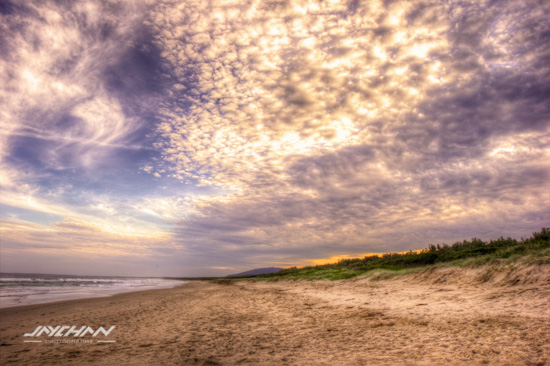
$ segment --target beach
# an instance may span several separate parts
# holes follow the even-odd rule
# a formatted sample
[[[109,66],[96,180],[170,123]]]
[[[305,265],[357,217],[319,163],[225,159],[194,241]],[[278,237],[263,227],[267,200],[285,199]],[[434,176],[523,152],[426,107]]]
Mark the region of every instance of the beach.
[[[361,277],[339,281],[254,282],[250,281],[192,281],[179,287],[119,294],[111,296],[14,307],[0,310],[0,357],[3,365],[85,364],[110,365],[350,365],[482,365],[550,365],[550,265],[540,265],[499,271],[487,275],[491,269],[441,268],[405,276],[376,281]],[[40,326],[63,326],[114,327],[109,335],[78,337],[93,343],[59,343],[76,337],[22,337]],[[24,343],[29,339],[41,340],[41,343]],[[111,343],[97,343],[98,339],[108,339]]]

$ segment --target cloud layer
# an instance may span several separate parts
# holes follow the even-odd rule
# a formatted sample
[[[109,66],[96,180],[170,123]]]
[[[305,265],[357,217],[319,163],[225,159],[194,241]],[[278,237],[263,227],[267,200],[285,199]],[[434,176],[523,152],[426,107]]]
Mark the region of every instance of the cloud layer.
[[[140,256],[145,263],[165,264],[171,275],[225,273],[215,267],[245,268],[268,265],[292,265],[332,256],[415,249],[431,243],[479,237],[524,236],[548,224],[549,182],[549,58],[550,24],[545,16],[550,7],[540,2],[488,1],[213,1],[97,3],[3,4],[2,89],[2,160],[2,203],[10,207],[11,216],[5,218],[3,243],[19,258],[39,252],[30,244],[77,253],[90,251],[105,242],[104,258]],[[18,208],[57,216],[23,220]],[[42,241],[31,238],[36,230],[53,234]],[[57,236],[72,237],[70,244],[55,244]]]

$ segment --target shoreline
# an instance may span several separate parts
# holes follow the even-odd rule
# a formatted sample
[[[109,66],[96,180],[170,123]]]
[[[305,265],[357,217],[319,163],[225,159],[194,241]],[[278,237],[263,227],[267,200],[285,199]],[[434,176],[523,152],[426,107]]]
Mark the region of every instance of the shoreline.
[[[54,285],[50,287],[40,286],[6,286],[2,289],[4,291],[0,297],[0,309],[5,309],[20,306],[34,305],[81,299],[87,299],[99,297],[107,297],[118,294],[143,291],[158,289],[166,289],[179,286],[188,282],[180,280],[170,280],[171,284],[162,283],[133,286],[104,286],[100,287],[94,286],[58,286]],[[151,278],[143,278],[148,281]],[[124,280],[129,278],[120,278]],[[22,291],[27,293],[21,294]]]
[[[203,281],[191,281],[179,287],[116,294],[111,296],[29,305],[0,309],[0,340],[3,364],[52,364],[67,363],[108,365],[113,363],[143,365],[151,364],[218,365],[411,365],[456,364],[525,365],[550,363],[550,311],[547,301],[550,297],[549,266],[527,268],[521,275],[528,280],[513,286],[504,286],[499,282],[471,283],[478,273],[461,269],[444,269],[432,274],[422,274],[375,282],[362,278],[339,281],[254,282],[245,280],[226,285]],[[114,327],[108,337],[88,335],[79,339],[116,341],[111,343],[69,344],[24,343],[23,333],[32,332],[39,326],[63,326]],[[43,334],[39,340],[53,339]]]
[[[185,285],[190,282],[187,282],[167,288],[159,288],[149,289],[135,290],[123,292],[119,292],[101,295],[95,295],[87,297],[80,297],[67,299],[57,300],[50,301],[37,303],[17,305],[10,306],[4,307],[0,307],[0,315],[6,310],[24,310],[29,307],[37,307],[49,305],[59,305],[64,306],[66,302],[68,306],[68,304],[80,301],[87,304],[88,300],[101,299],[105,299],[113,297],[120,295],[130,295],[136,293],[164,290],[168,290],[176,288]]]

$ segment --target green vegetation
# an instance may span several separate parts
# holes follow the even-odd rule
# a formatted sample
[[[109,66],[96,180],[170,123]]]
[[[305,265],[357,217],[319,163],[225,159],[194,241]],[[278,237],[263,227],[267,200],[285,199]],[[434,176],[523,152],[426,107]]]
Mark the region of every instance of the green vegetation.
[[[345,279],[370,273],[373,280],[392,277],[392,276],[412,273],[427,269],[427,266],[465,266],[472,267],[500,262],[511,263],[525,257],[529,264],[537,264],[550,263],[550,228],[543,228],[540,232],[536,232],[530,237],[519,240],[508,238],[501,238],[487,242],[474,238],[470,241],[457,242],[451,245],[430,245],[427,249],[420,251],[411,251],[404,253],[389,253],[382,256],[368,256],[363,258],[347,259],[341,260],[337,263],[299,268],[293,267],[276,273],[254,276],[240,277],[238,278],[271,280],[296,279],[319,280],[325,279],[336,280]]]

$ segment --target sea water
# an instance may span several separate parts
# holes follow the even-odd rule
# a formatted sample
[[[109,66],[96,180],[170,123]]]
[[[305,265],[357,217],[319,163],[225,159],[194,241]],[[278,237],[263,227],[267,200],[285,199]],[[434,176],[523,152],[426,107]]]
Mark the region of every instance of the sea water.
[[[0,277],[0,308],[42,303],[81,298],[106,296],[118,293],[175,287],[186,282],[172,279],[155,278],[115,277],[93,276],[80,276],[37,274],[14,274],[2,273]]]

